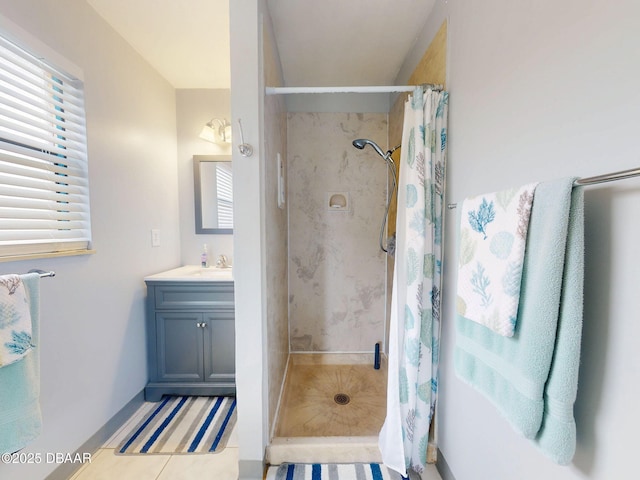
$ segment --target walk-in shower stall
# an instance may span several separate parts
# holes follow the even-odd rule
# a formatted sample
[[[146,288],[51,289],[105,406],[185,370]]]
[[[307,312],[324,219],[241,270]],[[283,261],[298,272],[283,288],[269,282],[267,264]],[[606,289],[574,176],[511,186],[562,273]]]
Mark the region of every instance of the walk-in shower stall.
[[[388,112],[348,113],[287,111],[286,116],[286,164],[288,244],[288,364],[267,458],[274,463],[286,461],[380,461],[377,438],[386,414],[386,322],[389,294],[386,216],[395,183],[395,173],[388,149]],[[381,361],[376,366],[376,343],[381,351]]]
[[[286,109],[286,123],[280,126],[286,133],[286,141],[281,143],[287,158],[287,339],[287,365],[268,452],[269,462],[386,462],[401,473],[408,466],[420,473],[426,464],[431,421],[436,402],[439,331],[439,302],[441,287],[441,234],[447,130],[446,126],[448,94],[439,87],[419,86],[407,101],[387,102],[384,109],[348,113],[332,111],[327,104],[317,103],[321,108],[311,113],[300,109]],[[392,155],[401,139],[404,149],[399,178]],[[392,207],[398,189],[398,212]],[[406,465],[406,451],[410,451],[410,465]],[[273,101],[266,110],[275,113]],[[397,241],[394,219],[397,213]]]

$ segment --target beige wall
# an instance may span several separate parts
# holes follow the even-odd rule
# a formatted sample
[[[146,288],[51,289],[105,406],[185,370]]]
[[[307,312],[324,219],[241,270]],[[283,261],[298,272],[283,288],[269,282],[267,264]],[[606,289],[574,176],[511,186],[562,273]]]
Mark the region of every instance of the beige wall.
[[[427,84],[440,84],[446,87],[447,29],[446,19],[440,26],[420,58],[418,63],[412,71],[408,81],[399,82],[411,85]],[[404,104],[409,94],[399,94],[389,112],[389,147],[392,148],[397,145],[401,144],[404,119]],[[395,226],[397,210],[397,193],[390,205],[387,233],[390,237],[395,231]],[[393,276],[393,266],[394,262],[392,257],[387,257],[387,284],[392,286]],[[395,162],[397,171],[399,170],[401,149],[397,149],[392,156]],[[391,289],[388,290],[389,298],[387,299],[386,318],[390,315],[390,300]],[[386,329],[390,328],[387,323]]]
[[[408,82],[409,85],[431,84],[440,84],[446,87],[446,62],[447,40],[447,23],[445,19],[420,60],[420,61],[413,71]],[[401,144],[404,113],[404,104],[409,94],[400,94],[394,103],[389,113],[389,147]],[[389,235],[395,231],[396,206],[395,199],[390,209]],[[393,157],[398,167],[401,150],[395,150]]]
[[[284,99],[280,96],[266,96],[264,108],[264,126],[265,148],[264,169],[265,197],[264,202],[266,243],[269,253],[266,257],[266,287],[269,294],[266,298],[268,376],[269,380],[268,403],[268,411],[269,433],[273,430],[279,397],[284,378],[289,351],[288,326],[288,272],[287,267],[288,245],[288,228],[287,203],[280,209],[277,202],[278,173],[277,166],[277,153],[281,155],[286,182],[287,149],[286,142],[287,134],[286,111]],[[263,55],[265,86],[282,86],[282,78],[278,53],[272,34],[271,26],[267,15],[263,30]]]
[[[288,122],[289,234],[290,334],[292,351],[373,351],[375,342],[384,341],[385,260],[378,244],[379,227],[384,213],[386,185],[386,164],[372,149],[358,150],[351,145],[355,138],[368,138],[382,145],[386,144],[387,114],[290,113]],[[351,205],[349,211],[329,211],[327,192],[345,192],[349,194]]]

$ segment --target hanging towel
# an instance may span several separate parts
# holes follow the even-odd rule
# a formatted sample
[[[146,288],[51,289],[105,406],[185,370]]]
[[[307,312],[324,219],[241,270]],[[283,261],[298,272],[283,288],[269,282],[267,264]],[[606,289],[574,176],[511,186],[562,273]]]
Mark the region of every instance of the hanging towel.
[[[32,348],[32,322],[25,288],[21,276],[14,274],[0,276],[0,367],[6,366],[23,358]]]
[[[39,320],[39,283],[40,279],[38,273],[34,273],[21,276],[26,292],[32,324],[32,345],[36,346],[22,359],[4,367],[0,368],[0,453],[12,453],[23,448],[40,434],[42,426],[42,419],[39,401],[40,385]]]
[[[514,337],[501,336],[459,314],[456,319],[456,343],[454,361],[457,375],[484,394],[501,412],[516,430],[533,441],[551,458],[559,464],[568,464],[574,456],[576,439],[573,406],[576,397],[581,337],[584,264],[584,239],[583,195],[580,189],[572,189],[574,177],[538,184],[531,214],[522,281],[520,304]]]
[[[582,188],[575,188],[572,193],[571,210],[564,269],[560,308],[555,347],[549,378],[545,386],[545,408],[541,428],[536,437],[536,443],[544,452],[558,464],[565,465],[571,461],[575,452],[576,442],[576,426],[573,414],[573,408],[577,395],[583,312],[584,250],[584,221],[583,192]]]
[[[486,327],[501,335],[511,337],[514,333],[518,309],[526,241],[531,209],[537,183],[532,183],[521,187],[465,199],[462,205],[461,212],[458,282],[457,287],[457,313]]]

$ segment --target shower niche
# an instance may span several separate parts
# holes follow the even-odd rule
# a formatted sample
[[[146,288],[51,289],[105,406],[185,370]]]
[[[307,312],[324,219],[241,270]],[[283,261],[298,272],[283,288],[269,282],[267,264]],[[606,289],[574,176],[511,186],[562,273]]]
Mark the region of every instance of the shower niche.
[[[342,212],[349,211],[350,205],[349,192],[328,192],[326,196],[327,200],[327,207],[329,211],[336,212]]]

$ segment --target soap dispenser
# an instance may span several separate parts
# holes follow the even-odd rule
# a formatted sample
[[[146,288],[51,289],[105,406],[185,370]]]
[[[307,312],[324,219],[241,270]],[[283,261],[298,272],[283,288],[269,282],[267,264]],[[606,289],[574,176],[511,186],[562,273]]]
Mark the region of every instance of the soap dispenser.
[[[208,268],[209,266],[208,253],[207,244],[204,244],[203,248],[203,252],[201,255],[201,267],[204,268]]]

